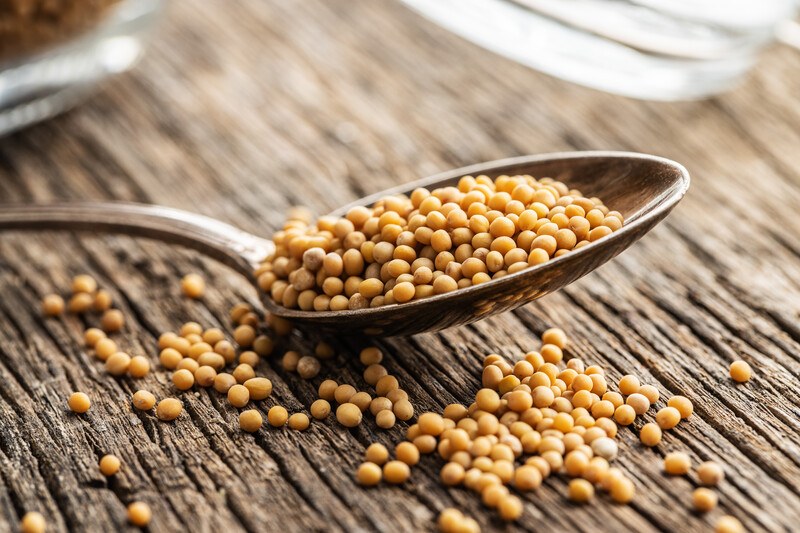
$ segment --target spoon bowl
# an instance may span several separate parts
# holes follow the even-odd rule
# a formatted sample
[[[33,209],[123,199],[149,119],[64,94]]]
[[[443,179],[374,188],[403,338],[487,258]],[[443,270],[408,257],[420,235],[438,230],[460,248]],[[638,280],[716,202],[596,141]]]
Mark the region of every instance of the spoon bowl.
[[[479,164],[452,170],[363,198],[331,213],[340,216],[355,205],[370,205],[387,195],[412,192],[417,187],[435,188],[456,185],[461,176],[482,174],[491,177],[524,174],[558,179],[589,197],[599,196],[607,206],[622,213],[626,221],[622,228],[590,244],[536,266],[481,284],[411,302],[364,309],[320,312],[289,309],[277,304],[266,294],[261,299],[268,310],[302,328],[328,332],[385,336],[408,335],[466,324],[515,308],[562,288],[592,271],[627,248],[662,220],[686,193],[690,180],[686,169],[674,161],[650,155],[621,152],[570,152],[521,157]],[[69,203],[44,205],[0,205],[0,229],[53,229],[111,231],[148,237],[189,246],[218,259],[241,272],[254,284],[253,269],[274,251],[273,243],[211,218],[165,207],[125,203]]]

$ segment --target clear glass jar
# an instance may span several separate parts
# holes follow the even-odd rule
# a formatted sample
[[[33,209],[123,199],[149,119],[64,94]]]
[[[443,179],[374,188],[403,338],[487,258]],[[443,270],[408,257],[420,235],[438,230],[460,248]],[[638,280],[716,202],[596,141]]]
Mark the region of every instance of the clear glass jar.
[[[732,88],[754,64],[761,49],[773,40],[778,24],[792,16],[798,5],[792,0],[589,0],[403,0],[410,6],[438,24],[490,50],[557,77],[594,88],[638,98],[657,100],[678,100],[702,98]]]
[[[63,111],[80,101],[97,83],[110,76],[130,69],[141,55],[147,34],[154,24],[164,5],[164,0],[63,0],[49,3],[36,0],[15,0],[2,8],[3,23],[0,27],[0,136]],[[41,19],[37,18],[37,9],[50,11],[41,13]]]

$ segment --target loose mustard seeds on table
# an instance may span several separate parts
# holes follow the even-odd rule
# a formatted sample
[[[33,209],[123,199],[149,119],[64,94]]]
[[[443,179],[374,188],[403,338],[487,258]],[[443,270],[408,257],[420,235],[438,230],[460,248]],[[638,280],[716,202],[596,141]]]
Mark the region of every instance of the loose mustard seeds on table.
[[[152,512],[149,506],[143,502],[132,502],[127,509],[127,513],[128,521],[133,525],[142,528],[146,527],[150,522],[152,518]]]
[[[282,306],[309,311],[356,309],[403,303],[457,290],[512,274],[570,252],[608,235],[622,226],[624,220],[620,212],[610,211],[598,198],[586,198],[580,192],[550,178],[535,179],[530,176],[501,176],[496,178],[464,176],[456,186],[433,190],[417,189],[409,195],[386,196],[370,207],[360,206],[351,208],[344,217],[324,216],[312,224],[309,216],[290,213],[283,229],[273,236],[277,251],[256,270],[259,287]],[[545,360],[555,363],[561,360],[564,336],[554,331],[547,334],[547,347],[541,351]]]
[[[20,523],[20,529],[21,533],[45,533],[47,526],[46,520],[42,514],[34,511],[25,513]]]
[[[739,383],[743,383],[749,381],[752,375],[752,370],[750,366],[746,361],[738,360],[731,363],[729,371],[730,371],[730,375],[733,380]]]
[[[91,406],[91,402],[89,398],[85,393],[79,392],[73,392],[68,399],[68,405],[71,410],[76,413],[81,414],[85,413],[89,410]]]
[[[99,463],[99,467],[100,471],[103,475],[107,477],[115,475],[119,470],[121,466],[121,461],[115,456],[110,454],[102,457]]]

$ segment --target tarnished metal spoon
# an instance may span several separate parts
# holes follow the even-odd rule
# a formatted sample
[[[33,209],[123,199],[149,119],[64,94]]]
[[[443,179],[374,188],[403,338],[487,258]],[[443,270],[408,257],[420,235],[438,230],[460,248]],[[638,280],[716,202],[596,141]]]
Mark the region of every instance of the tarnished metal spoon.
[[[662,220],[686,193],[690,180],[687,170],[674,161],[650,155],[621,152],[570,152],[521,157],[478,164],[445,172],[363,198],[331,213],[341,215],[354,205],[369,205],[388,194],[409,193],[418,187],[434,188],[455,185],[463,175],[485,175],[490,176],[527,174],[539,178],[547,176],[558,179],[586,195],[601,197],[605,204],[622,213],[626,221],[622,228],[586,246],[537,266],[478,285],[408,303],[356,310],[317,312],[283,308],[265,294],[262,299],[266,308],[272,313],[290,320],[300,327],[344,333],[358,333],[381,336],[408,335],[466,324],[515,308],[559,289],[592,271],[627,248]],[[185,245],[217,259],[239,271],[255,285],[253,270],[275,249],[272,242],[211,218],[171,208],[146,204],[88,202],[32,205],[0,204],[0,229],[29,230],[33,229],[123,233]]]

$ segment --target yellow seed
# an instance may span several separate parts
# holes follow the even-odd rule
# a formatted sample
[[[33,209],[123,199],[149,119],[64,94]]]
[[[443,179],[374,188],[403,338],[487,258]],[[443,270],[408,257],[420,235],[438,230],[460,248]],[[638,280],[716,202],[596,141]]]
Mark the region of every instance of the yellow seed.
[[[227,373],[218,373],[214,378],[213,386],[216,391],[223,394],[227,394],[230,388],[237,383],[235,378],[231,374]]]
[[[237,384],[230,387],[227,393],[228,400],[231,405],[238,408],[244,407],[250,401],[250,394],[248,389],[243,385]]]
[[[52,317],[59,316],[63,313],[65,306],[64,300],[61,296],[54,294],[47,294],[42,300],[42,311],[44,315]]]
[[[120,459],[113,455],[109,454],[102,457],[99,463],[99,467],[100,471],[103,475],[107,477],[115,475],[119,471],[121,464]]]
[[[639,379],[635,376],[631,375],[624,375],[620,380],[618,385],[620,393],[626,396],[638,392],[640,387],[640,383]]]
[[[365,454],[365,460],[374,463],[378,465],[383,465],[388,461],[389,457],[389,453],[386,447],[379,443],[373,443],[366,449]]]
[[[721,516],[715,525],[715,533],[745,533],[744,527],[738,519],[729,515]]]
[[[618,424],[625,426],[630,425],[635,420],[636,414],[634,408],[629,405],[625,404],[620,406],[616,409],[614,414],[614,418]]]
[[[225,365],[225,358],[221,355],[215,352],[208,351],[201,353],[197,359],[198,365],[203,366],[209,366],[218,371],[223,369]]]
[[[110,374],[118,377],[123,375],[128,371],[131,360],[130,356],[124,352],[116,352],[108,357],[105,362],[105,369]]]
[[[239,422],[240,428],[244,431],[251,433],[258,431],[261,427],[263,423],[263,417],[256,409],[250,409],[241,412],[239,415]]]
[[[132,403],[135,408],[139,410],[149,410],[153,408],[155,404],[156,400],[155,396],[148,391],[144,390],[140,390],[133,394]]]
[[[243,363],[237,366],[232,373],[233,377],[235,378],[238,383],[242,384],[251,379],[255,377],[255,372],[251,366]]]
[[[173,348],[167,347],[162,350],[159,356],[159,360],[161,364],[164,368],[172,370],[176,368],[183,358],[183,357],[178,351]]]
[[[647,397],[637,392],[632,394],[628,396],[625,403],[633,408],[636,415],[642,415],[646,413],[650,406],[650,403]]]
[[[84,333],[84,342],[87,347],[94,348],[98,341],[102,339],[106,338],[106,334],[101,329],[97,328],[88,328]]]
[[[393,460],[387,462],[383,467],[383,476],[386,481],[391,484],[400,484],[406,481],[410,475],[410,467],[405,463],[398,460]]]
[[[330,403],[326,400],[322,399],[318,399],[312,403],[309,410],[311,414],[315,419],[320,420],[326,419],[329,415],[331,411]]]
[[[585,503],[590,501],[594,495],[594,486],[588,480],[577,478],[571,480],[568,487],[568,496],[571,501],[579,503]]]
[[[182,404],[178,399],[172,398],[166,398],[159,402],[156,407],[156,414],[159,419],[165,421],[170,421],[176,419],[181,414],[182,408]]]
[[[397,417],[391,409],[385,409],[380,411],[375,415],[376,419],[376,425],[383,429],[389,429],[395,425]]]
[[[517,497],[510,494],[499,500],[498,506],[498,510],[501,518],[506,521],[515,521],[521,517],[523,510],[522,501]]]
[[[410,466],[416,465],[419,461],[420,457],[420,453],[418,448],[410,442],[405,441],[398,444],[395,448],[395,455],[398,460],[403,462]]]
[[[303,431],[309,427],[310,423],[308,416],[303,413],[295,413],[288,417],[288,424],[291,429],[299,431]]]
[[[82,414],[87,412],[91,406],[91,402],[89,398],[85,393],[79,392],[75,392],[70,395],[68,401],[68,405],[71,410],[76,413]]]
[[[215,369],[209,366],[200,366],[194,373],[195,382],[198,386],[206,388],[214,385],[216,379],[217,373]]]
[[[731,363],[730,368],[730,375],[733,380],[737,382],[742,383],[749,381],[752,375],[752,371],[750,366],[746,361],[738,360]]]
[[[172,374],[172,381],[175,386],[178,390],[185,391],[191,389],[194,385],[194,376],[192,372],[186,369],[181,369]]]
[[[689,472],[691,465],[691,461],[688,455],[682,452],[671,452],[664,457],[664,469],[667,474],[674,475],[683,475]]]
[[[382,471],[380,466],[376,463],[367,461],[360,465],[357,471],[356,477],[359,484],[363,486],[375,486],[379,484],[382,478]]]
[[[23,517],[20,523],[20,529],[21,533],[45,533],[47,525],[46,520],[43,515],[37,512],[32,511],[26,513]]]
[[[149,373],[150,369],[150,362],[146,357],[139,355],[132,357],[129,364],[128,371],[129,375],[134,378],[143,378]]]
[[[234,331],[233,336],[235,341],[239,346],[247,348],[247,347],[251,347],[256,337],[256,333],[254,328],[249,325],[244,324],[237,327]]]
[[[101,318],[101,328],[107,333],[120,331],[124,325],[124,315],[119,309],[109,309],[104,312]]]
[[[656,422],[661,429],[672,429],[678,424],[681,418],[681,413],[676,407],[665,407],[656,412]]]
[[[650,422],[652,423],[646,423],[642,428],[640,432],[640,441],[646,446],[653,447],[660,443],[662,436],[662,431],[658,424]]]
[[[181,360],[176,367],[176,371],[177,370],[185,369],[189,371],[193,374],[199,369],[199,365],[196,361],[188,357]]]
[[[258,401],[266,399],[272,392],[273,386],[270,380],[266,378],[257,377],[246,380],[243,385],[249,391],[249,399]]]
[[[642,385],[637,393],[644,395],[649,401],[651,405],[657,402],[660,396],[658,389],[651,385]]]
[[[181,280],[181,289],[184,295],[193,299],[198,299],[202,297],[205,291],[205,281],[200,275],[193,273],[184,276]]]
[[[349,428],[355,427],[361,423],[363,415],[361,409],[353,403],[343,403],[336,409],[336,417],[340,424]]]
[[[521,491],[528,491],[538,489],[541,485],[543,478],[541,471],[536,466],[524,465],[516,469],[514,473],[514,484],[517,489]]]
[[[459,484],[464,480],[465,474],[464,466],[458,463],[450,462],[443,466],[440,472],[440,478],[445,485],[450,486],[454,486]]]
[[[310,356],[304,356],[299,359],[296,370],[300,377],[307,380],[315,377],[319,374],[321,367],[320,361],[316,357]]]
[[[692,497],[693,507],[700,512],[708,512],[712,510],[717,506],[718,500],[717,494],[711,489],[700,487],[693,492]]]
[[[71,288],[73,294],[78,293],[94,293],[97,289],[97,283],[94,278],[85,274],[81,274],[83,275],[78,275],[73,278]]]
[[[610,486],[610,495],[613,501],[624,504],[628,503],[633,499],[635,492],[635,486],[631,480],[623,476],[617,476],[612,478]]]
[[[567,344],[567,338],[565,333],[562,329],[558,328],[550,328],[543,333],[541,338],[543,344],[550,344],[554,345],[563,350]]]
[[[671,407],[676,408],[679,412],[682,419],[688,418],[692,415],[693,411],[693,405],[691,401],[684,396],[677,395],[672,397],[668,401],[668,406]]]
[[[102,289],[95,292],[93,306],[96,311],[104,312],[111,308],[113,301],[111,294],[107,291]]]
[[[361,350],[359,358],[362,365],[368,366],[374,364],[381,364],[383,357],[383,355],[380,349],[376,347],[368,347]]]
[[[91,294],[81,292],[73,295],[69,300],[67,306],[70,313],[79,314],[88,312],[91,308],[94,300]]]
[[[697,469],[697,474],[701,484],[711,486],[717,486],[724,478],[724,471],[720,465],[712,461],[707,461],[700,464]]]
[[[142,528],[146,527],[151,522],[152,514],[150,507],[145,502],[132,502],[127,509],[127,513],[128,521],[135,526]]]

